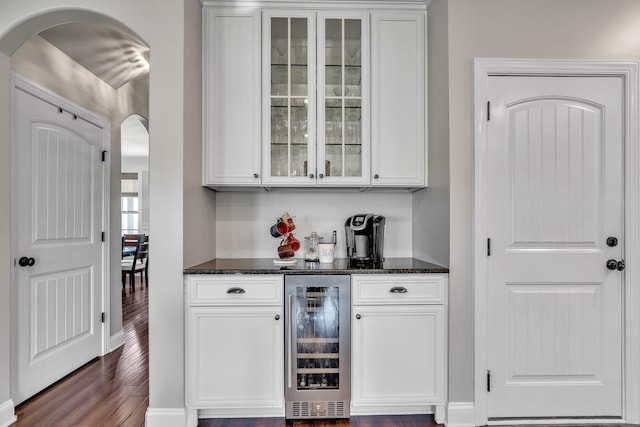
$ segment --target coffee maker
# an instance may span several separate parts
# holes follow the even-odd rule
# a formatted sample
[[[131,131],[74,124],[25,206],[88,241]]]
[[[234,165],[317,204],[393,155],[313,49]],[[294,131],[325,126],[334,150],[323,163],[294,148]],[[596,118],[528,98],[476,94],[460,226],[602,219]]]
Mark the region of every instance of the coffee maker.
[[[366,214],[356,214],[346,219],[345,226],[345,231],[347,251],[347,256],[349,260],[349,265],[357,267],[365,267],[379,265],[384,261],[383,253],[385,216],[368,213]]]

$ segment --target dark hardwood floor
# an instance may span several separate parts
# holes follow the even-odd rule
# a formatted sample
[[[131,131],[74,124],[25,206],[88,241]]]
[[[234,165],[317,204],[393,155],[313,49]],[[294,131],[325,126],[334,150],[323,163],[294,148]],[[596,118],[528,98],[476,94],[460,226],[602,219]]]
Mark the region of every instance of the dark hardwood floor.
[[[140,286],[138,277],[135,293],[131,293],[128,288],[123,295],[123,327],[125,335],[125,345],[103,357],[95,359],[17,407],[16,412],[19,420],[11,426],[20,427],[80,426],[93,427],[99,426],[110,427],[116,426],[141,427],[145,425],[145,414],[148,404],[148,291]]]
[[[148,291],[141,285],[137,277],[135,293],[130,293],[128,286],[123,294],[123,325],[126,341],[124,346],[105,356],[92,361],[15,408],[18,419],[11,427],[58,427],[67,426],[90,427],[143,427],[149,398],[148,383]],[[238,419],[214,419],[200,420],[199,427],[276,427],[284,426],[307,427],[311,426],[396,427],[419,427],[436,426],[431,416],[374,416],[368,417],[354,417],[349,420],[286,421],[282,418]]]
[[[148,382],[148,291],[139,284],[139,276],[136,280],[136,291],[132,293],[127,289],[123,296],[123,324],[126,342],[124,346],[105,356],[92,361],[16,408],[18,419],[12,427],[57,427],[62,426],[101,427],[143,427],[149,398]],[[360,416],[345,420],[303,420],[287,421],[283,418],[206,419],[199,422],[199,427],[388,427],[437,427],[431,415],[414,415],[410,416]],[[617,423],[606,427],[632,426]]]

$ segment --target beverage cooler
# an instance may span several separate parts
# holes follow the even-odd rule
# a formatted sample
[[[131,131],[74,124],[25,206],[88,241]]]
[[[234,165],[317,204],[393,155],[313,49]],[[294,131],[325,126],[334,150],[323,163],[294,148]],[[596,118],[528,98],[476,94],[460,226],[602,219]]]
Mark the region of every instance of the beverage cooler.
[[[285,342],[285,384],[286,418],[291,419],[328,418],[348,418],[350,403],[350,275],[286,275],[285,280],[285,313],[286,319]]]

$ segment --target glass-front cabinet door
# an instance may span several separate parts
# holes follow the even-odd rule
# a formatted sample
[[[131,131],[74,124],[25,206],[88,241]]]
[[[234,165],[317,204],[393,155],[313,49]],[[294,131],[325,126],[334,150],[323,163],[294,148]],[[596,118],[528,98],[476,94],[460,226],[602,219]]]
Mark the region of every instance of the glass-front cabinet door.
[[[302,186],[315,185],[338,186],[368,185],[370,173],[368,108],[369,84],[368,59],[368,14],[358,12],[264,11],[263,16],[263,76],[264,99],[263,106],[263,185]]]
[[[313,12],[302,12],[264,11],[263,38],[266,44],[263,55],[264,77],[263,86],[267,92],[264,98],[263,144],[263,183],[275,185],[307,185],[315,181],[315,161],[316,157],[315,140],[315,94],[316,88],[315,63],[315,18]]]
[[[343,11],[338,13],[318,12],[318,19],[318,177],[318,184],[331,185],[365,185],[369,183],[369,129],[367,108],[368,98],[369,76],[367,64],[369,48],[368,41],[368,15],[359,13],[347,13]]]

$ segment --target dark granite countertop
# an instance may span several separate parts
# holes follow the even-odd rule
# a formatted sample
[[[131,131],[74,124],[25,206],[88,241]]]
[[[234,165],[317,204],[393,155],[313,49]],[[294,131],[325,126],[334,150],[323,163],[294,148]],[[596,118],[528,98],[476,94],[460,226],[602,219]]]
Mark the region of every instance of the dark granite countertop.
[[[312,262],[306,262],[302,259],[297,259],[297,263],[292,265],[278,265],[274,263],[272,258],[240,258],[236,259],[215,259],[184,269],[184,274],[400,274],[449,273],[449,268],[412,258],[387,258],[381,266],[369,267],[358,267],[350,266],[348,259],[343,258],[337,259],[331,264]]]

